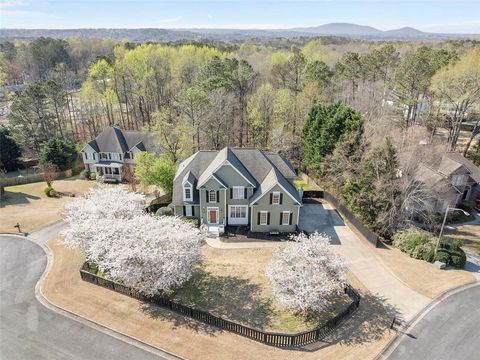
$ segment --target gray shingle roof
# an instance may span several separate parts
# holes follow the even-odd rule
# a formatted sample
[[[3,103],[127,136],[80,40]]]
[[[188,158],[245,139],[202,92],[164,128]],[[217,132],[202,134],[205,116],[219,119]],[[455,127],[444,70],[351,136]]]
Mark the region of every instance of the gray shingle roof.
[[[282,187],[301,205],[301,199],[299,194],[297,190],[293,186],[279,171],[276,167],[272,167],[271,169],[260,185],[257,189],[250,201],[251,204],[255,203],[259,199],[267,193],[277,184],[278,184]]]
[[[96,152],[101,152],[124,153],[135,147],[142,151],[154,151],[154,139],[152,134],[148,134],[140,131],[122,130],[117,125],[111,125],[106,128],[93,140],[88,143]]]
[[[291,163],[282,156],[280,154],[272,153],[265,154],[265,155],[277,168],[282,174],[284,176],[287,178],[296,178],[297,176],[293,167]]]
[[[241,173],[252,185],[256,186],[256,181],[242,163],[233,152],[230,148],[226,147],[220,150],[215,158],[201,175],[198,182],[200,186],[206,182],[214,173],[221,165],[227,161]]]
[[[445,158],[447,158],[451,161],[457,162],[457,163],[462,165],[467,169],[470,174],[471,178],[475,180],[476,182],[480,183],[480,168],[477,166],[470,160],[464,157],[461,153],[455,152],[447,152],[442,159],[442,163]]]

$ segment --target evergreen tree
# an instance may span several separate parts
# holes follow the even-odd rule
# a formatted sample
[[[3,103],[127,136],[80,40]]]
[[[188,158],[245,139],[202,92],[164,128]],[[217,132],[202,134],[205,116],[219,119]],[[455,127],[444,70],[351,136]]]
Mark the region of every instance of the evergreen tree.
[[[19,147],[15,141],[10,135],[10,133],[8,129],[2,126],[0,129],[0,169],[7,171],[15,171],[18,167],[18,158],[22,155]]]
[[[74,144],[69,141],[56,138],[52,138],[45,143],[41,150],[39,156],[39,160],[41,164],[45,164],[49,163],[54,165],[60,170],[64,170],[71,169],[75,162],[77,158],[77,152]]]

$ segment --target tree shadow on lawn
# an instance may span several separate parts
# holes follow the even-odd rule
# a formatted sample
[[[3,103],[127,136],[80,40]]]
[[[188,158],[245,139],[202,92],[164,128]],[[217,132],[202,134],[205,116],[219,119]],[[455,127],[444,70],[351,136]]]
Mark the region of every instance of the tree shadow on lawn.
[[[392,325],[392,321],[395,315],[397,325],[404,322],[402,316],[398,309],[390,304],[384,298],[367,293],[363,295],[358,310],[348,319],[339,326],[339,328],[329,335],[323,341],[328,345],[338,343],[347,345],[358,344],[362,344],[377,341],[383,338]]]
[[[226,275],[224,276],[214,274],[199,268],[184,285],[174,291],[169,297],[174,302],[208,312],[213,315],[219,316],[225,319],[251,327],[263,330],[271,324],[274,313],[272,301],[262,295],[262,289],[260,285],[253,283],[246,279]],[[172,321],[175,327],[184,326],[196,331],[202,331],[212,334],[221,330],[201,323],[163,308],[151,303],[144,303],[141,309],[153,318],[160,318]]]
[[[29,199],[32,200],[37,200],[41,199],[41,197],[21,192],[11,192],[6,190],[5,193],[4,197],[0,202],[0,208],[3,208],[10,205],[15,205],[28,204],[30,203]]]

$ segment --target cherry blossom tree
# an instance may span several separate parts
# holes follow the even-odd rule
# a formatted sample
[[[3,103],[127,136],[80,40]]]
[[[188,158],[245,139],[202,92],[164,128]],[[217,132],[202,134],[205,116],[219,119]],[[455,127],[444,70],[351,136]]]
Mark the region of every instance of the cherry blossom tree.
[[[67,247],[79,248],[88,257],[88,250],[92,244],[99,235],[101,222],[108,219],[117,219],[120,221],[124,219],[128,219],[142,213],[145,202],[145,197],[139,194],[128,192],[123,186],[97,185],[88,192],[84,197],[80,197],[64,206],[67,212],[65,220],[69,226],[64,233],[65,236],[64,243]]]
[[[309,236],[302,233],[291,237],[292,242],[287,243],[284,247],[278,248],[275,253],[275,260],[267,268],[266,273],[273,287],[273,294],[281,304],[287,308],[300,313],[314,313],[322,311],[329,305],[329,295],[341,293],[343,289],[345,267],[343,259],[337,255],[331,250],[329,237],[315,232]]]
[[[203,236],[197,228],[177,217],[156,217],[143,212],[143,197],[137,194],[130,193],[119,187],[104,186],[93,190],[84,198],[78,199],[67,206],[68,214],[66,220],[69,226],[65,233],[64,243],[70,247],[79,248],[85,255],[87,261],[94,264],[109,278],[135,288],[150,296],[162,292],[168,292],[188,279],[191,275],[193,266],[200,261],[200,246]]]

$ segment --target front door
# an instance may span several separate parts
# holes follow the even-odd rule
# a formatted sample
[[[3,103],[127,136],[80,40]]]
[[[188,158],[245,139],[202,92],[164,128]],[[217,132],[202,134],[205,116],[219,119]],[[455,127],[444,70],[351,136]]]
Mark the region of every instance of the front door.
[[[217,224],[218,222],[218,208],[208,208],[208,223],[211,224]]]

